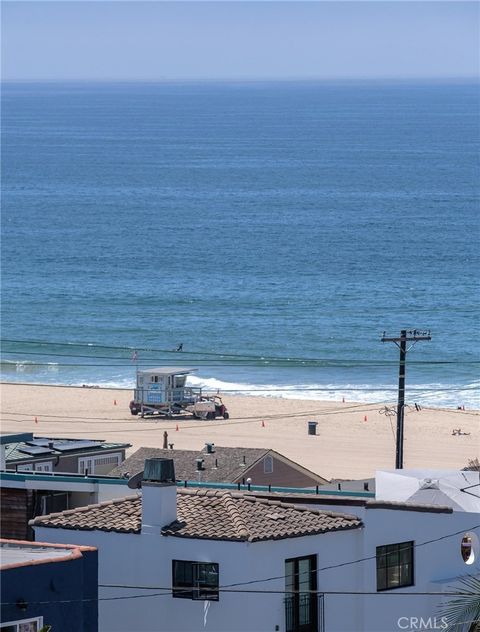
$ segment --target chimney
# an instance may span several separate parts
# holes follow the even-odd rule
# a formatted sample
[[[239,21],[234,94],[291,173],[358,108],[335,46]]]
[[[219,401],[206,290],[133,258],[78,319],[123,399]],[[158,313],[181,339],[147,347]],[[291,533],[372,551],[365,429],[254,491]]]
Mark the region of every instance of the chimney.
[[[150,458],[145,461],[144,473],[142,483],[142,521],[141,534],[159,535],[162,528],[175,521],[177,517],[175,472],[173,459],[157,458]]]
[[[214,448],[214,444],[212,443],[206,443],[205,446],[206,446],[206,450],[207,454],[211,454],[215,452]]]
[[[196,469],[197,471],[201,471],[205,468],[203,468],[204,459],[202,458],[197,458],[196,461]]]

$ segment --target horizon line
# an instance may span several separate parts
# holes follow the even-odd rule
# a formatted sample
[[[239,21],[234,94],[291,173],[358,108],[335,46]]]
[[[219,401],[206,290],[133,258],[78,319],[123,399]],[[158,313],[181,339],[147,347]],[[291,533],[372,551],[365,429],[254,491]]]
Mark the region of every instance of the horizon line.
[[[65,77],[50,78],[46,77],[40,78],[31,77],[17,78],[0,78],[0,84],[11,83],[117,83],[233,83],[275,83],[287,82],[291,83],[336,82],[377,82],[381,81],[402,82],[412,81],[451,82],[480,82],[480,75],[442,76],[429,76],[350,76],[298,77],[200,77],[170,78],[166,77],[146,78],[123,78]]]

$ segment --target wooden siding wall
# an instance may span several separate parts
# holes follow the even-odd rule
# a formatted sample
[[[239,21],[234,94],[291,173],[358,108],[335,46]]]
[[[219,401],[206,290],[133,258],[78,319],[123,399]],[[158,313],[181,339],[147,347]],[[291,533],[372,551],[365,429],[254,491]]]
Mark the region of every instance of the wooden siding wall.
[[[268,485],[284,487],[313,487],[319,484],[315,478],[306,475],[288,464],[276,459],[272,454],[273,462],[273,471],[270,473],[264,473],[264,459],[245,471],[244,478],[252,478],[252,485]]]
[[[28,539],[29,533],[28,521],[32,516],[32,491],[23,489],[1,488],[0,493],[1,516],[0,523],[0,529],[1,537],[6,538],[23,540]]]

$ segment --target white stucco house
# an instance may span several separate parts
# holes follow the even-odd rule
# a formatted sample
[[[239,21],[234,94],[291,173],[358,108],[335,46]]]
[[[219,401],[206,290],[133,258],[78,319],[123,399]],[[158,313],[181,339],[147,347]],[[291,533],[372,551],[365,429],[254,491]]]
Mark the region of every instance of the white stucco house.
[[[478,541],[480,517],[448,507],[370,500],[364,500],[347,513],[342,507],[332,512],[325,506],[315,508],[219,489],[180,489],[172,482],[173,476],[156,475],[147,462],[141,492],[129,497],[36,518],[31,523],[38,541],[90,545],[98,548],[99,582],[99,630],[106,632],[182,632],[241,632],[382,632],[417,629],[421,620],[424,629],[445,629],[438,605],[447,598],[442,593],[452,591],[460,577],[478,573],[480,556]]]

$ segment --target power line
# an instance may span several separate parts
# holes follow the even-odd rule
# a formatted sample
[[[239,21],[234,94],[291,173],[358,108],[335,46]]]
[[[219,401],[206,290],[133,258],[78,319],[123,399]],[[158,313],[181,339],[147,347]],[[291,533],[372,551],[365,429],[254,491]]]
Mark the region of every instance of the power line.
[[[246,360],[269,361],[298,362],[360,362],[363,364],[373,363],[382,366],[392,364],[392,361],[347,359],[318,358],[289,356],[276,356],[204,351],[185,351],[179,352],[175,349],[163,349],[143,347],[103,345],[95,343],[65,342],[56,342],[37,340],[20,340],[16,339],[0,338],[1,342],[6,342],[18,344],[34,344],[46,346],[67,346],[94,349],[107,349],[119,351],[124,351],[129,353],[138,352],[170,354],[177,356],[205,356],[222,359],[231,358],[236,358]],[[441,361],[419,361],[418,364],[479,364],[480,361],[467,361],[463,360]],[[55,355],[50,353],[38,355]],[[77,355],[75,353],[75,357],[82,357]]]
[[[293,576],[307,575],[326,571],[377,559],[377,555],[373,555],[366,557],[357,559],[316,569],[294,573]],[[228,589],[236,588],[240,586],[248,586],[259,583],[282,580],[292,576],[293,575],[280,575],[266,578],[228,584],[218,587],[220,591]],[[473,527],[425,541],[405,548],[402,550],[409,550],[412,548],[417,548],[448,539],[480,528],[480,524]],[[104,587],[153,590],[163,589],[162,587],[152,586],[102,584],[98,586]],[[330,594],[377,594],[376,592],[372,593],[368,592],[358,593],[333,592]],[[437,593],[423,593],[426,594],[435,594]],[[282,593],[288,591],[278,591]],[[320,591],[310,591],[314,593]],[[403,593],[407,595],[413,593]],[[298,591],[301,592],[310,592],[308,591]],[[265,592],[261,590],[257,592]],[[446,594],[442,592],[438,594]]]
[[[412,548],[417,548],[434,543],[472,531],[480,528],[480,524],[479,524],[469,529],[463,529],[460,531],[442,536],[416,544],[413,544]],[[376,559],[376,555],[332,565],[310,571],[310,573],[317,572],[322,572],[355,564]],[[226,587],[234,587],[238,585],[250,585],[254,583],[260,583],[266,581],[271,581],[281,579],[285,579],[288,575],[284,575],[261,580],[254,580],[247,582],[243,582],[235,584],[230,584]],[[305,574],[305,572],[299,574]]]
[[[270,420],[292,418],[313,415],[317,416],[343,414],[346,412],[367,412],[377,410],[378,405],[390,403],[388,400],[369,403],[363,403],[347,405],[339,407],[311,409],[288,413],[277,413],[238,417],[225,423],[225,425],[230,425],[238,421],[247,421]],[[22,412],[6,411],[0,411],[1,413],[6,415],[35,417],[50,418],[62,420],[77,420],[87,423],[90,421],[118,421],[128,423],[138,422],[141,418],[137,417],[128,421],[123,418],[113,417],[100,417],[61,415]],[[158,416],[153,416],[146,419],[154,421],[162,418]],[[197,428],[199,420],[192,428]],[[212,420],[217,426],[219,423]],[[384,412],[382,408],[378,413]],[[50,419],[45,420],[50,421]]]
[[[245,388],[234,388],[230,389],[211,387],[200,387],[205,394],[246,393],[283,392],[332,392],[336,393],[349,392],[374,392],[395,391],[395,386],[386,385],[381,387],[357,386],[344,386],[340,385],[335,387],[308,386],[294,386],[288,385],[277,387],[266,386],[260,388],[253,385],[251,387]],[[475,391],[479,389],[476,385],[466,385],[462,386],[457,386],[441,388],[435,387],[425,387],[419,386],[410,388],[409,390],[416,393],[425,393],[432,392],[441,393],[446,392]],[[123,365],[79,364],[56,364],[57,367],[119,367]],[[77,385],[59,385],[36,383],[24,383],[6,382],[10,384],[36,385],[39,386],[58,386],[68,388],[84,388]],[[106,387],[100,387],[106,390],[114,390],[129,391],[134,389],[133,385],[132,387],[116,387],[113,389]],[[32,363],[26,366],[51,366],[47,363]]]
[[[3,422],[32,424],[35,415],[40,423],[52,424],[59,423],[63,425],[70,424],[77,426],[81,424],[87,424],[93,421],[109,422],[125,424],[142,424],[152,422],[156,425],[150,424],[146,427],[138,426],[134,428],[118,428],[98,430],[89,430],[89,434],[97,434],[102,435],[122,433],[135,433],[170,430],[175,431],[176,425],[164,425],[173,421],[157,416],[140,420],[136,417],[129,420],[106,417],[95,417],[80,418],[64,416],[58,416],[49,415],[5,412],[1,415],[24,416],[28,414],[28,418],[19,419],[3,417]],[[257,415],[252,417],[232,419],[224,421],[215,421],[211,420],[203,427],[214,429],[221,426],[243,425],[263,421],[271,421],[309,417],[313,415],[317,416],[345,414],[345,410],[335,410],[307,411],[298,413],[269,415]],[[180,428],[186,430],[201,428],[203,421],[199,420],[193,424],[182,424]],[[359,405],[355,410],[359,412],[368,412],[375,411],[378,405],[386,402],[377,402],[374,407],[366,407]],[[355,412],[352,407],[348,412]],[[159,422],[164,422],[160,425],[156,426]],[[480,413],[471,413],[478,416]],[[72,433],[71,429],[65,432]]]
[[[324,595],[355,595],[364,596],[368,595],[387,596],[461,596],[466,594],[460,591],[456,592],[445,592],[441,591],[433,592],[422,592],[374,591],[369,592],[365,591],[315,591],[307,590],[301,591],[287,590],[246,590],[210,589],[206,587],[201,590],[216,592],[220,592],[242,594],[303,594],[307,593],[319,596]],[[169,587],[155,588],[155,590],[162,590],[163,592],[133,595],[127,595],[108,597],[94,597],[78,599],[42,601],[29,601],[27,605],[43,605],[109,601],[118,601],[132,599],[149,598],[171,596],[174,592],[186,591],[190,592],[192,588],[178,587]],[[121,588],[130,588],[126,586],[105,585],[99,584],[99,587],[104,588],[112,587]],[[1,602],[5,606],[17,606],[18,602]],[[137,587],[131,586],[140,590],[148,590],[148,587]],[[464,623],[471,623],[471,621],[467,621]]]
[[[220,366],[238,366],[242,363],[247,363],[251,364],[253,360],[257,362],[268,363],[278,362],[281,363],[290,363],[295,362],[314,366],[321,365],[327,365],[326,368],[330,368],[336,366],[340,368],[354,368],[355,366],[378,367],[395,365],[395,361],[385,360],[372,360],[329,358],[279,358],[260,356],[245,358],[239,356],[225,355],[225,361],[233,357],[239,357],[235,364],[227,364],[223,359],[195,359],[195,364],[204,363],[219,363]],[[3,350],[3,354],[9,354],[57,357],[79,358],[92,359],[103,359],[124,361],[129,358],[122,356],[113,356],[89,355],[76,353],[74,354],[56,353],[47,351],[43,352],[21,351],[17,350],[13,351]],[[409,364],[416,365],[475,365],[480,364],[480,360],[426,360],[424,361],[414,361]],[[148,358],[138,360],[137,362],[152,362],[159,361],[168,363],[172,362],[176,363],[176,359],[165,358],[153,356]],[[190,352],[186,351],[182,351],[180,356],[188,358]]]
[[[215,424],[213,427],[220,425],[230,425],[240,422],[244,422],[264,420],[272,420],[294,418],[314,415],[318,416],[342,414],[356,412],[366,412],[377,411],[377,406],[385,402],[377,402],[372,404],[364,403],[342,407],[340,410],[338,407],[325,409],[312,409],[290,413],[280,413],[257,415],[245,417],[239,417],[223,422],[216,422],[212,420]],[[163,420],[165,418],[158,416],[154,416],[144,419],[140,422],[140,418],[136,417],[128,420],[117,417],[100,417],[61,415],[6,411],[0,411],[2,415],[19,416],[29,417],[20,421],[30,421],[35,416],[48,423],[90,423],[90,421],[100,421],[120,423],[133,423]],[[182,428],[198,428],[198,423],[204,420],[198,420],[194,425],[186,426],[182,425]],[[381,409],[377,412],[382,413],[384,409]],[[473,413],[478,416],[480,413]]]

